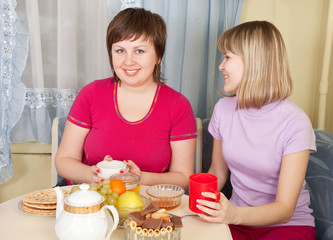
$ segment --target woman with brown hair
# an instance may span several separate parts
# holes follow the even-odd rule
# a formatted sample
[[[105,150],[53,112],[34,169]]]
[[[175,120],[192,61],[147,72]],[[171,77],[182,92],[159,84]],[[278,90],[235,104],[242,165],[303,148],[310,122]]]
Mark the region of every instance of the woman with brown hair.
[[[194,115],[189,101],[181,94],[167,86],[162,78],[160,65],[165,51],[166,35],[166,26],[164,20],[158,15],[140,8],[128,8],[118,13],[108,26],[106,40],[110,63],[114,77],[95,81],[82,88],[69,113],[63,137],[56,156],[56,166],[58,173],[66,179],[67,183],[96,183],[104,180],[97,175],[99,170],[95,165],[104,159],[110,160],[115,159],[124,161],[131,172],[140,176],[142,184],[149,185],[163,183],[176,184],[186,189],[188,182],[188,178],[193,172],[195,150],[196,124]]]

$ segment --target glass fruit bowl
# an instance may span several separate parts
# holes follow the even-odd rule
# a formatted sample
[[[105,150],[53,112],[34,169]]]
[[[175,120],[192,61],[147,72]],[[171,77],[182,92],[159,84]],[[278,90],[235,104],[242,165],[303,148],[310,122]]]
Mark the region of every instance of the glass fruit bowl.
[[[185,192],[183,188],[179,186],[175,185],[167,184],[157,184],[159,185],[154,185],[147,188],[146,192],[150,199],[156,203],[160,208],[163,208],[167,210],[170,210],[175,208],[181,204],[181,200],[184,193]]]
[[[141,206],[137,207],[127,207],[119,206],[117,201],[117,203],[116,208],[118,212],[119,216],[119,221],[118,228],[123,228],[124,224],[125,221],[130,213],[133,212],[141,211],[147,207],[151,202],[151,200],[145,196],[139,195],[143,201],[145,203]],[[118,200],[119,202],[119,199]]]

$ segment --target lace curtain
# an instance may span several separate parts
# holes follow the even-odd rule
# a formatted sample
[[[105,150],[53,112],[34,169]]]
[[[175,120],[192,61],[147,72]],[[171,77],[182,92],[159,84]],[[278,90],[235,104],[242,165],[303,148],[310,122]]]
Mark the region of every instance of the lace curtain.
[[[15,10],[16,6],[16,0],[0,0],[0,15],[1,23],[0,34],[0,52],[1,56],[0,61],[0,80],[1,84],[0,93],[1,117],[0,120],[1,124],[0,149],[0,183],[7,181],[13,174],[13,165],[11,160],[10,149],[11,145],[10,134],[11,129],[16,123],[21,115],[24,104],[26,89],[20,78],[23,71],[28,53],[28,32],[25,24],[17,14]]]
[[[191,102],[195,115],[202,118],[209,117],[213,109],[215,103],[220,97],[217,90],[223,87],[222,75],[218,70],[218,66],[223,59],[217,48],[217,38],[226,29],[226,25],[232,27],[238,24],[243,0],[212,0],[208,1],[194,0],[97,0],[93,1],[89,0],[0,0],[4,2],[17,2],[17,6],[12,8],[26,22],[30,38],[28,55],[23,73],[20,81],[19,76],[15,87],[22,90],[20,94],[15,95],[20,104],[12,102],[19,109],[15,111],[16,117],[11,126],[4,122],[1,129],[7,128],[7,135],[1,132],[1,141],[7,145],[7,149],[1,146],[1,152],[6,154],[0,165],[1,183],[9,179],[12,175],[12,165],[9,152],[11,142],[37,141],[42,144],[51,142],[51,126],[53,118],[66,116],[79,90],[85,85],[97,79],[105,78],[112,75],[107,55],[105,40],[107,26],[110,21],[122,8],[135,5],[148,9],[159,14],[166,20],[168,35],[165,57],[162,62],[162,70],[169,86],[184,94]],[[2,111],[2,119],[8,115],[8,111]],[[4,170],[6,177],[2,178]],[[21,52],[20,57],[25,60]]]

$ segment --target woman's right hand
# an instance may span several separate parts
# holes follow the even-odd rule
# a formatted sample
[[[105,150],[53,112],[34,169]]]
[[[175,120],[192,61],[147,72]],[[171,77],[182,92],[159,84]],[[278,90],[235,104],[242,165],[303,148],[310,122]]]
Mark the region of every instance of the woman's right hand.
[[[91,183],[95,184],[100,182],[104,181],[104,178],[99,177],[98,174],[99,172],[100,174],[101,169],[99,168],[95,165],[91,166]],[[106,155],[103,160],[104,161],[112,161],[113,159],[110,155]]]
[[[98,174],[101,170],[95,165],[94,165],[89,169],[91,169],[91,173],[90,177],[91,181],[92,184],[96,184],[102,181],[104,181],[104,178],[99,177]]]

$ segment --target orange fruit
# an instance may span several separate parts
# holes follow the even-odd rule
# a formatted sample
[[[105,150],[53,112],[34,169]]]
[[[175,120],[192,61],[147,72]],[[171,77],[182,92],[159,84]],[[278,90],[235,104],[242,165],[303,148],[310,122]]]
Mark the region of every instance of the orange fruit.
[[[116,179],[112,179],[110,182],[110,187],[112,191],[112,192],[116,192],[119,196],[125,192],[126,192],[126,185],[120,180]]]

